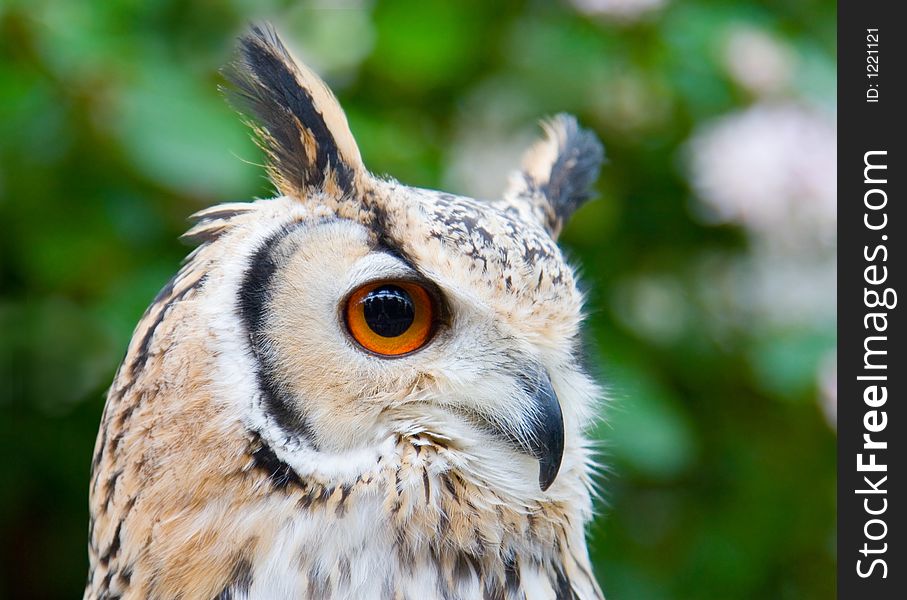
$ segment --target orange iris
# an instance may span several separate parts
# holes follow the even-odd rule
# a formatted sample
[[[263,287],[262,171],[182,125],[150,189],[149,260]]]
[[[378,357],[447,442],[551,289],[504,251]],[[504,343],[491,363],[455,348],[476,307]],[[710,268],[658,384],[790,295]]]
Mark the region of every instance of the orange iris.
[[[348,329],[353,339],[368,351],[381,356],[400,356],[417,350],[426,344],[431,336],[435,319],[435,307],[431,296],[424,287],[416,283],[405,281],[385,281],[366,284],[352,293],[346,303],[345,316]]]

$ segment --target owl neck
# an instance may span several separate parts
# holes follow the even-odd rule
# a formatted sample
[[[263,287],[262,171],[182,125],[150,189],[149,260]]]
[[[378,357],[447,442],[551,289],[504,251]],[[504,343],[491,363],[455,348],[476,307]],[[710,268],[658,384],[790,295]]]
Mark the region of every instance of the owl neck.
[[[455,591],[475,588],[493,596],[504,589],[527,590],[520,578],[525,576],[544,588],[564,593],[563,598],[598,598],[597,586],[591,576],[583,533],[583,499],[574,497],[574,502],[550,501],[520,503],[498,491],[465,475],[452,464],[451,449],[423,436],[395,436],[388,452],[377,455],[371,464],[352,479],[300,474],[280,458],[260,436],[250,438],[248,475],[258,480],[257,489],[267,488],[279,495],[281,505],[292,506],[300,522],[326,524],[330,533],[323,544],[312,544],[312,531],[285,528],[269,542],[261,538],[257,543],[273,547],[297,546],[309,549],[305,561],[326,567],[344,562],[342,558],[365,548],[380,555],[381,569],[400,574],[430,573],[430,579],[450,585],[454,597],[461,597]],[[586,594],[569,595],[569,589],[588,590]]]
[[[579,481],[561,481],[561,488],[571,490],[566,498],[548,497],[526,497],[514,492],[517,486],[498,485],[497,481],[483,479],[460,450],[426,434],[393,434],[375,447],[334,454],[313,450],[303,444],[296,446],[274,445],[257,432],[249,436],[249,471],[273,489],[300,495],[303,506],[329,508],[342,515],[357,501],[379,500],[389,513],[380,516],[401,524],[411,520],[410,529],[420,536],[436,539],[451,537],[444,542],[479,552],[482,540],[527,539],[549,544],[556,541],[559,530],[583,521],[588,499],[584,483]],[[563,479],[576,479],[576,472],[563,473]],[[473,538],[455,527],[469,528]]]

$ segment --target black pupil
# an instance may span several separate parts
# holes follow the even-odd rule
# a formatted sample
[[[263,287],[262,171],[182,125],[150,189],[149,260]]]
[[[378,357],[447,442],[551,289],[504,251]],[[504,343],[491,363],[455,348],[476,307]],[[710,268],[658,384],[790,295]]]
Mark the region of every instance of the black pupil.
[[[399,287],[392,285],[384,285],[368,293],[362,301],[365,321],[371,330],[377,335],[388,338],[396,337],[407,331],[411,326],[415,317],[415,308],[411,297],[406,291]]]

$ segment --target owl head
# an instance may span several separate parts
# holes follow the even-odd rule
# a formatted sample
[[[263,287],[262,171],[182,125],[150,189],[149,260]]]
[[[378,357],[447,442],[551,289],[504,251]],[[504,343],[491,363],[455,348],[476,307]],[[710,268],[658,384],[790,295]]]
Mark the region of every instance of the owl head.
[[[294,60],[271,29],[255,27],[241,41],[238,61],[232,72],[236,102],[252,123],[269,160],[267,168],[280,197],[246,204],[229,204],[202,211],[186,237],[201,243],[190,259],[204,275],[206,302],[199,304],[198,322],[215,349],[217,397],[231,399],[247,427],[298,474],[340,479],[360,476],[365,467],[406,438],[443,448],[447,466],[514,495],[533,498],[556,493],[564,473],[584,473],[587,456],[583,434],[597,389],[579,365],[582,296],[555,240],[568,217],[588,196],[604,156],[600,143],[570,116],[559,115],[544,124],[544,136],[528,150],[500,198],[484,201],[408,186],[368,171],[337,99],[315,74]]]

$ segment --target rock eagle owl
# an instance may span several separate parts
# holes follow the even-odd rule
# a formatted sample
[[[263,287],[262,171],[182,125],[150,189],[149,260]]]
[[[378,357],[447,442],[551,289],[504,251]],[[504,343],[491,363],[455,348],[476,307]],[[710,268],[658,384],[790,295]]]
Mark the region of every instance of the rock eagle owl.
[[[556,241],[565,221],[588,196],[603,158],[602,145],[571,116],[559,115],[544,123],[544,134],[527,152],[499,199],[484,201],[409,186],[369,173],[336,97],[313,72],[293,59],[270,26],[253,27],[242,37],[231,79],[240,108],[252,119],[279,197],[202,209],[185,238],[198,245],[142,316],[108,394],[93,458],[90,488],[89,575],[84,598],[207,599],[591,600],[601,598],[588,558],[583,529],[591,516],[590,477],[592,454],[585,432],[600,392],[581,364],[582,295]]]

